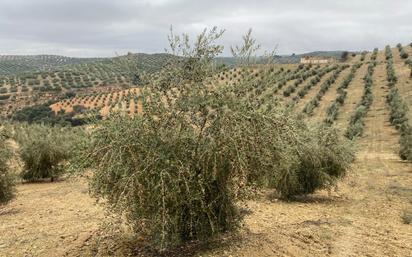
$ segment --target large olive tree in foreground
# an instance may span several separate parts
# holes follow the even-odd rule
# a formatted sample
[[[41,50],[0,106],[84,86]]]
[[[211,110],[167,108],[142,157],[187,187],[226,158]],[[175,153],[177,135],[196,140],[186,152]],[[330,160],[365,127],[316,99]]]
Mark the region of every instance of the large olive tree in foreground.
[[[308,127],[290,110],[283,107],[272,97],[266,103],[248,93],[256,87],[255,82],[247,80],[235,86],[206,86],[203,82],[208,74],[199,71],[209,70],[207,58],[188,58],[189,63],[197,61],[194,70],[180,66],[170,70],[162,76],[182,76],[181,81],[192,81],[175,87],[180,92],[173,103],[164,104],[164,86],[159,86],[160,91],[149,88],[142,88],[143,113],[132,118],[119,115],[97,123],[90,133],[90,141],[80,147],[79,152],[81,168],[93,168],[94,174],[91,183],[92,192],[97,196],[105,199],[114,212],[122,215],[137,233],[143,234],[159,250],[191,240],[207,240],[223,232],[234,230],[242,220],[236,204],[249,194],[251,188],[273,188],[283,197],[311,193],[317,189],[328,188],[344,175],[353,157],[350,145],[331,128],[321,127],[314,128]],[[215,47],[212,41],[199,40],[195,42],[210,42],[203,44],[196,44],[189,56],[200,56]],[[199,80],[190,80],[195,69]],[[159,81],[180,81],[167,77]]]

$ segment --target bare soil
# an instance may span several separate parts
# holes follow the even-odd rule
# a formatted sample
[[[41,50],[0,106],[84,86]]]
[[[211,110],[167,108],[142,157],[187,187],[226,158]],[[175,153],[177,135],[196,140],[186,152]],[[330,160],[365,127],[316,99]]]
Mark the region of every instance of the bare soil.
[[[75,179],[52,183],[46,182],[40,183],[22,184],[18,185],[18,190],[16,199],[12,202],[4,207],[0,207],[0,256],[4,257],[13,256],[64,256],[68,248],[78,245],[84,245],[85,241],[90,237],[91,233],[99,228],[99,223],[103,216],[103,211],[88,194],[87,185],[84,180]]]

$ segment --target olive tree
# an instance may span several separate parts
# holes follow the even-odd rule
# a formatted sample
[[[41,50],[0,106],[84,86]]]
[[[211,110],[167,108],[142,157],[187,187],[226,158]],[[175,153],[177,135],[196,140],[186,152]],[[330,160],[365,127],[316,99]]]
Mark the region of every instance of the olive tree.
[[[24,125],[17,129],[16,139],[19,144],[19,149],[20,157],[23,163],[23,170],[20,175],[22,179],[29,181],[33,181],[41,179],[50,178],[52,181],[60,176],[63,171],[63,163],[70,157],[71,143],[77,135],[73,132],[74,128],[67,128],[51,127],[44,125]]]
[[[4,128],[0,128],[0,204],[6,203],[12,199],[14,195],[14,176],[11,171],[11,167],[10,167],[9,163],[11,156],[11,152],[10,147],[6,139],[8,137],[7,133]]]
[[[126,221],[136,233],[143,234],[155,248],[162,250],[193,240],[207,241],[225,232],[235,230],[242,221],[237,204],[250,195],[254,189],[272,188],[283,197],[312,193],[316,190],[330,187],[344,175],[353,158],[353,152],[347,140],[339,136],[333,129],[326,127],[308,127],[301,118],[272,98],[265,102],[247,93],[257,86],[253,80],[240,81],[236,86],[207,86],[208,73],[193,71],[210,70],[212,63],[205,60],[221,51],[221,46],[214,46],[214,40],[206,40],[201,35],[194,46],[188,45],[188,41],[170,37],[172,47],[178,45],[179,51],[198,58],[189,58],[185,62],[189,67],[168,68],[160,75],[163,82],[186,81],[175,88],[178,93],[172,104],[163,101],[166,89],[172,86],[142,88],[143,112],[133,117],[117,115],[97,123],[90,132],[89,141],[79,145],[76,161],[72,162],[76,169],[92,169],[91,190],[96,197],[105,199],[111,210]],[[174,42],[187,42],[182,45]]]

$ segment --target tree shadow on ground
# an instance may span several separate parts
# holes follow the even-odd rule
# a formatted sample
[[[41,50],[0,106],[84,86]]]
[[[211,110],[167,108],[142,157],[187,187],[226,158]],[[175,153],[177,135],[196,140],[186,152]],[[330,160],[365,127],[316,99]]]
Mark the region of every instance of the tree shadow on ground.
[[[115,233],[109,233],[103,229],[102,229],[94,233],[78,246],[70,249],[65,256],[117,256],[150,257],[191,257],[201,255],[208,252],[218,252],[228,248],[232,245],[237,244],[243,240],[239,233],[235,232],[225,234],[213,240],[210,240],[206,242],[192,241],[179,246],[169,248],[168,250],[163,251],[159,251],[151,246],[146,240],[135,236],[126,236],[118,231]]]
[[[276,202],[280,201],[280,202],[293,204],[296,203],[304,203],[311,204],[309,203],[318,204],[334,204],[347,201],[345,200],[347,199],[343,196],[339,196],[331,193],[325,194],[316,194],[318,193],[305,195],[292,196],[288,198],[283,198],[275,192],[271,192],[273,193],[268,194],[266,198],[272,202]]]

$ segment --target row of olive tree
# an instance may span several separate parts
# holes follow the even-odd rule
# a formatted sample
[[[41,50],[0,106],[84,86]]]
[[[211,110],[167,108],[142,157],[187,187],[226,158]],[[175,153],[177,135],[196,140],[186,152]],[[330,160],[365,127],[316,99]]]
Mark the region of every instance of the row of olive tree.
[[[303,110],[303,113],[305,113],[309,115],[313,115],[313,111],[318,107],[321,100],[324,95],[335,82],[341,72],[348,67],[347,65],[343,65],[338,67],[336,71],[333,73],[331,77],[327,79],[324,83],[322,83],[318,92],[305,106]]]
[[[373,97],[372,91],[373,81],[372,76],[373,76],[376,64],[376,61],[374,61],[369,64],[368,68],[367,73],[364,78],[364,87],[363,94],[361,100],[358,104],[351,118],[347,128],[346,135],[349,139],[353,139],[362,135],[364,126],[364,119],[366,115],[369,110],[371,103],[372,105]]]
[[[412,160],[412,129],[409,123],[408,114],[409,108],[403,100],[398,91],[396,85],[398,78],[396,74],[393,62],[393,58],[392,53],[389,46],[387,46],[386,51],[387,67],[386,65],[387,72],[387,76],[388,86],[390,87],[390,91],[387,97],[387,101],[389,105],[390,109],[390,121],[400,133],[400,149],[399,154],[402,159],[407,160]],[[405,51],[399,43],[397,46],[400,52]]]
[[[400,44],[397,44],[397,49],[398,47],[399,54],[402,59],[407,59],[409,56],[409,54],[407,53],[402,45],[403,44],[398,43]]]
[[[399,154],[402,159],[412,161],[412,129],[410,126],[408,116],[409,108],[403,100],[395,86],[393,86],[390,91],[387,97],[387,101],[390,107],[390,120],[391,124],[395,126],[400,133],[400,139],[399,141],[400,145],[400,149]]]
[[[356,71],[362,66],[362,63],[358,63],[354,65],[353,65],[350,72],[347,77],[343,80],[337,89],[337,96],[335,100],[331,103],[326,111],[327,115],[324,121],[327,125],[332,125],[336,119],[337,118],[340,107],[344,104],[347,94],[346,90],[351,82],[355,76]]]

